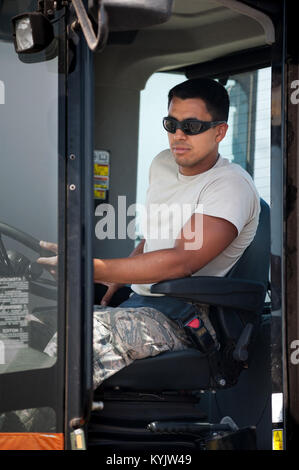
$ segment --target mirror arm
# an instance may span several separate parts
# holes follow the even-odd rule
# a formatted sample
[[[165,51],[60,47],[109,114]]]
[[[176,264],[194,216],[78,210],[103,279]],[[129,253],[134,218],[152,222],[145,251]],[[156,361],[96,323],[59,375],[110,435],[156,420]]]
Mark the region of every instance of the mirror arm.
[[[102,0],[98,0],[98,30],[97,35],[95,34],[91,20],[90,20],[82,2],[82,0],[72,0],[73,5],[77,16],[78,21],[80,25],[89,48],[93,51],[99,50],[105,46],[107,39],[108,35],[108,31],[107,16]]]

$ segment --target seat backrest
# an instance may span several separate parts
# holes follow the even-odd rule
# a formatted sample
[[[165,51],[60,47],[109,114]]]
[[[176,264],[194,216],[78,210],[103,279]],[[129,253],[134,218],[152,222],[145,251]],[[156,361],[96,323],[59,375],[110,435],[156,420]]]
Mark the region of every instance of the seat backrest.
[[[236,352],[249,350],[248,361],[250,362],[255,339],[259,330],[263,308],[259,311],[255,312],[255,316],[245,311],[238,309],[234,310],[217,308],[214,313],[214,321],[212,321],[216,331],[218,339],[222,347],[223,362],[222,371],[226,379],[227,383],[233,384],[237,382],[240,373],[243,367],[242,362],[236,361]],[[245,251],[239,260],[228,273],[227,277],[238,279],[244,279],[263,283],[265,287],[263,300],[265,298],[268,286],[269,276],[270,254],[270,209],[267,203],[261,199],[261,208],[257,230],[254,238],[250,245]]]
[[[268,283],[269,275],[270,253],[270,209],[267,203],[262,199],[260,200],[261,208],[259,218],[259,222],[255,237],[249,246],[245,251],[239,260],[228,273],[227,277],[252,280],[264,283],[266,290]]]

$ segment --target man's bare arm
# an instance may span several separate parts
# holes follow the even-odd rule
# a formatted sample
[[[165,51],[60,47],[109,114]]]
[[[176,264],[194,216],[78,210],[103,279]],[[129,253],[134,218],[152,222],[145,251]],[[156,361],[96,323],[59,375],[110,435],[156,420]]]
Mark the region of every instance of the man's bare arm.
[[[101,282],[106,281],[120,283],[154,283],[163,280],[189,276],[200,269],[222,252],[234,239],[237,235],[237,229],[233,224],[224,219],[198,214],[193,215],[182,230],[173,248],[154,251],[153,252],[138,254],[129,258],[107,259],[94,259],[94,272],[95,282]],[[200,218],[203,218],[203,236],[197,241],[195,227],[200,225]],[[194,244],[193,249],[189,249],[192,243]],[[193,239],[189,236],[194,233]]]

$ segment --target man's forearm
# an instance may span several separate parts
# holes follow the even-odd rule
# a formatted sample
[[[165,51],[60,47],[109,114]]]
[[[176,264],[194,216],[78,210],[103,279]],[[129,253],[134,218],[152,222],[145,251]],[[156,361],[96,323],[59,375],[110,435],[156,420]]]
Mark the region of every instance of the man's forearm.
[[[148,253],[136,254],[127,258],[111,259],[94,259],[94,272],[95,282],[102,282],[100,281],[123,283],[151,283],[158,282],[165,279],[172,279],[180,277],[184,277],[192,274],[184,262],[183,255],[174,249],[164,249],[155,251]]]

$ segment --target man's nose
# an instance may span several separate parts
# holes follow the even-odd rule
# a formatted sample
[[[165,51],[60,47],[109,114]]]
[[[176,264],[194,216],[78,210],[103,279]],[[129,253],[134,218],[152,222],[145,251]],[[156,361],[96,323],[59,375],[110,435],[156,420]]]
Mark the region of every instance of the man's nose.
[[[181,129],[177,127],[176,130],[175,134],[174,135],[175,140],[179,140],[186,139],[187,136],[186,135]]]

